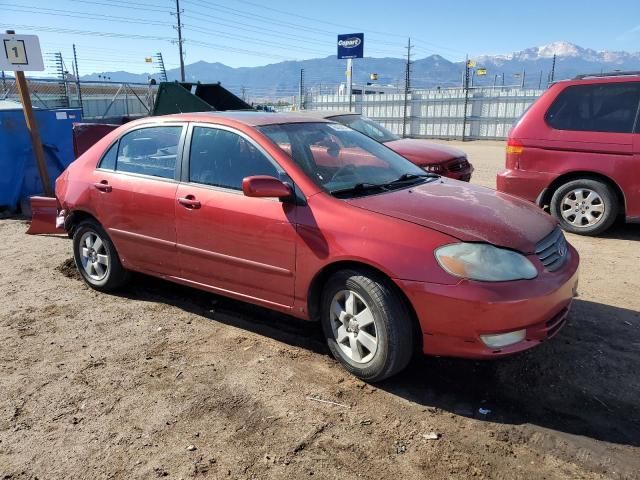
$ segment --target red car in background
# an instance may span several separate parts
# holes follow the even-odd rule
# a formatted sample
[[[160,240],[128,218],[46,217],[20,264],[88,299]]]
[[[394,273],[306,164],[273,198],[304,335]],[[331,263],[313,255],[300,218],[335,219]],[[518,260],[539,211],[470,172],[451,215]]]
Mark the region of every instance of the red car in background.
[[[473,167],[467,159],[466,153],[456,148],[420,139],[402,138],[394,134],[383,126],[372,120],[359,114],[328,112],[313,112],[313,114],[318,115],[322,118],[341,123],[379,142],[383,143],[391,149],[426,171],[462,181],[470,181],[473,171]]]
[[[379,381],[401,371],[408,363],[416,348],[425,354],[480,358],[500,357],[530,348],[556,334],[565,322],[577,283],[578,254],[566,241],[555,221],[528,202],[485,188],[447,179],[424,171],[380,143],[341,124],[298,115],[281,115],[253,112],[174,114],[131,122],[106,135],[75,161],[56,181],[56,199],[37,200],[34,215],[57,212],[57,225],[72,235],[75,263],[84,281],[95,290],[108,291],[124,286],[132,270],[263,306],[304,319],[320,321],[331,352],[347,370],[367,381]],[[44,233],[46,224],[34,220],[31,233]]]
[[[565,230],[578,234],[595,235],[604,232],[619,218],[625,218],[627,222],[640,222],[640,74],[619,72],[611,74],[586,75],[553,84],[529,109],[511,130],[507,144],[506,169],[497,176],[497,190],[515,195],[549,208]]]

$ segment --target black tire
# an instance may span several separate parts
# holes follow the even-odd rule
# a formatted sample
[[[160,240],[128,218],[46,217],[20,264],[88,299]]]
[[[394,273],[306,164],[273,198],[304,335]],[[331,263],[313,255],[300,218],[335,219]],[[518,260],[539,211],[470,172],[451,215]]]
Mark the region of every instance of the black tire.
[[[113,291],[125,285],[129,278],[129,272],[123,268],[116,250],[111,240],[106,232],[97,221],[90,219],[83,221],[73,229],[73,249],[75,264],[84,281],[91,287],[99,291]],[[88,252],[90,257],[83,257],[83,248],[87,248],[86,238],[100,238],[101,245],[95,249],[90,248]],[[88,258],[92,258],[95,254],[96,262],[90,262],[96,266],[88,268],[96,274],[91,275],[85,266]],[[104,261],[105,255],[107,259],[105,265]],[[99,275],[103,270],[104,274]]]
[[[336,359],[351,373],[361,379],[370,382],[379,382],[403,370],[411,360],[414,348],[412,321],[411,316],[405,304],[388,280],[375,273],[352,270],[343,270],[332,275],[325,286],[321,300],[321,323],[329,348]],[[374,327],[377,345],[374,354],[367,350],[357,349],[364,356],[359,360],[366,360],[368,355],[372,357],[366,361],[354,361],[344,350],[347,346],[341,347],[337,340],[338,333],[334,333],[334,326],[345,326],[331,314],[332,302],[346,291],[355,293],[356,303],[370,311],[374,320],[374,326],[359,327],[371,334]],[[359,336],[358,326],[352,331],[347,335]],[[343,315],[348,310],[345,305]]]
[[[552,197],[550,208],[551,214],[559,221],[562,228],[569,232],[577,234],[594,236],[602,233],[611,227],[616,220],[620,209],[619,201],[612,187],[605,183],[594,179],[577,179],[566,183],[557,188]],[[596,206],[602,205],[602,210],[594,224],[590,224],[586,220],[583,225],[578,224],[579,220],[568,221],[563,215],[563,210],[573,213],[577,211],[571,209],[564,203],[567,199],[572,200],[571,193],[577,190],[584,190],[584,192],[595,192],[600,199]],[[593,209],[594,205],[584,205],[587,207],[586,214],[590,212],[589,208]],[[581,210],[577,212],[579,216],[582,212]]]

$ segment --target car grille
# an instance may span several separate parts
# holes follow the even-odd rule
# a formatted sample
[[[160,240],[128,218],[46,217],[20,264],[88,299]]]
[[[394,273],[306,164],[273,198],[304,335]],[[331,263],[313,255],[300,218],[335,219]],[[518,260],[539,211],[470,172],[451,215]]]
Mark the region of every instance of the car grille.
[[[468,168],[469,164],[468,160],[464,157],[460,157],[453,160],[448,163],[447,163],[446,167],[448,171],[452,172],[456,172],[464,170]]]
[[[561,268],[566,262],[568,260],[569,254],[568,244],[561,229],[558,226],[551,234],[546,237],[536,245],[535,252],[547,271],[553,272]]]

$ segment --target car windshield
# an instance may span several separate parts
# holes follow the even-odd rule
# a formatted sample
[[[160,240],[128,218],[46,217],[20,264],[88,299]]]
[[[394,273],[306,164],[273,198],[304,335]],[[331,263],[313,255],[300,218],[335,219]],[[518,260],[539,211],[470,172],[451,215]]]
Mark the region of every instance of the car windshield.
[[[342,116],[331,117],[330,120],[338,122],[360,132],[377,141],[382,143],[399,139],[400,137],[396,135],[378,123],[375,122],[366,117],[358,115],[340,115]]]
[[[333,195],[341,197],[360,196],[406,187],[427,181],[438,176],[427,173],[385,146],[358,132],[338,123],[294,123],[263,126],[258,128],[294,160],[316,184]]]

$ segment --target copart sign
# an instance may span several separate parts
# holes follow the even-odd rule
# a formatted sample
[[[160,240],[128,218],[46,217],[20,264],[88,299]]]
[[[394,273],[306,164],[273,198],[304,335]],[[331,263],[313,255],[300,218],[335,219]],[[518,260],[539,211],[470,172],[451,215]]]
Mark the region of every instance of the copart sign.
[[[344,34],[338,35],[337,46],[337,59],[344,59],[363,58],[364,48],[364,33],[355,33],[353,34]]]

